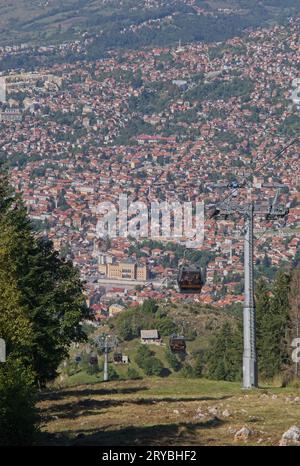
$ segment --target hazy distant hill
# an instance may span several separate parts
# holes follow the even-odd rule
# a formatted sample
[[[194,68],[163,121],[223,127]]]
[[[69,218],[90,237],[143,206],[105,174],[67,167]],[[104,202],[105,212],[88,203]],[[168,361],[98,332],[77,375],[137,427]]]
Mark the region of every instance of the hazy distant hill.
[[[21,42],[49,43],[74,39],[81,39],[83,34],[99,34],[101,38],[98,43],[105,49],[112,47],[125,46],[162,45],[171,43],[175,41],[222,40],[239,33],[248,26],[257,26],[270,21],[279,20],[290,15],[300,13],[300,0],[152,0],[0,0],[0,45]]]

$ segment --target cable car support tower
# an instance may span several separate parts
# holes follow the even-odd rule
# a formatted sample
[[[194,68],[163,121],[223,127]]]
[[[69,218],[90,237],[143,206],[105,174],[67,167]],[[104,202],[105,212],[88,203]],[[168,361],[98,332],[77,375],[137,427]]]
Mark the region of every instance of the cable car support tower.
[[[108,368],[109,360],[109,353],[112,349],[117,347],[118,342],[116,337],[104,333],[99,335],[94,339],[94,343],[96,347],[104,353],[104,364],[103,377],[103,381],[108,381],[109,379],[109,372]]]
[[[263,217],[268,220],[276,220],[286,218],[289,211],[285,206],[277,204],[278,192],[273,202],[265,207],[258,204],[254,204],[252,200],[243,205],[229,200],[218,204],[212,218],[227,220],[238,215],[243,217],[245,221],[244,246],[244,293],[243,326],[244,347],[243,356],[243,387],[247,389],[257,387],[258,383],[257,355],[256,346],[256,317],[254,293],[254,257],[253,253],[254,243],[253,225],[255,216]]]
[[[269,221],[274,221],[287,218],[289,210],[285,205],[278,204],[278,200],[280,189],[285,186],[278,183],[270,184],[262,184],[260,188],[278,188],[274,200],[270,202],[266,205],[254,203],[251,195],[253,186],[247,176],[242,182],[227,186],[232,189],[230,195],[222,201],[216,204],[211,218],[226,220],[233,217],[242,216],[245,222],[244,239],[244,296],[243,319],[243,388],[248,389],[258,387],[258,366],[256,344],[256,314],[254,292],[254,239],[253,226],[255,217],[263,218]],[[242,204],[236,201],[236,196],[239,189],[248,187],[250,195],[246,203]],[[296,142],[298,142],[300,138],[297,137],[275,155],[270,161],[274,161]],[[264,169],[268,162],[260,169]]]

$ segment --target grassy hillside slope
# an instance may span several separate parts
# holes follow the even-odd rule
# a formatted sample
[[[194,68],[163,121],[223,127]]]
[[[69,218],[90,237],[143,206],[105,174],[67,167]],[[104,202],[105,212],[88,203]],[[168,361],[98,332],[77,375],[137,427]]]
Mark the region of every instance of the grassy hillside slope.
[[[291,389],[266,388],[248,392],[242,391],[238,383],[208,381],[204,379],[188,380],[172,378],[163,380],[155,378],[138,381],[111,382],[65,389],[42,394],[39,406],[44,421],[43,434],[40,441],[45,445],[196,445],[277,445],[283,433],[293,425],[298,425],[300,415],[299,390]],[[243,426],[249,427],[251,433],[248,439],[235,440],[235,433]]]
[[[157,328],[166,318],[175,324],[174,330],[161,333],[162,345],[150,345],[149,347],[154,356],[161,362],[164,369],[164,377],[190,377],[186,372],[187,366],[194,367],[199,356],[204,362],[205,351],[208,347],[211,339],[226,321],[235,326],[237,321],[236,317],[241,315],[241,310],[235,309],[227,310],[187,304],[178,305],[161,303],[156,314],[145,314],[138,310],[134,310],[138,323],[142,322],[142,328]],[[129,371],[133,369],[140,377],[145,377],[145,371],[136,364],[136,357],[140,347],[140,330],[135,337],[128,339],[122,337],[122,327],[127,310],[116,317],[109,319],[108,324],[104,324],[97,329],[93,329],[89,335],[89,343],[80,345],[71,349],[68,361],[63,364],[60,370],[60,375],[54,384],[66,387],[84,383],[93,383],[103,380],[103,366],[104,358],[102,353],[98,351],[99,368],[93,372],[88,364],[90,351],[95,353],[96,349],[91,342],[98,335],[104,332],[116,336],[118,340],[118,346],[117,351],[128,356],[130,361],[129,365],[113,364],[113,352],[109,354],[110,365],[116,375],[121,379],[130,379]],[[186,354],[176,356],[182,365],[178,373],[171,367],[167,357],[167,351],[169,347],[169,336],[174,331],[185,334],[186,340]],[[74,363],[77,354],[81,355],[82,361],[78,364]]]

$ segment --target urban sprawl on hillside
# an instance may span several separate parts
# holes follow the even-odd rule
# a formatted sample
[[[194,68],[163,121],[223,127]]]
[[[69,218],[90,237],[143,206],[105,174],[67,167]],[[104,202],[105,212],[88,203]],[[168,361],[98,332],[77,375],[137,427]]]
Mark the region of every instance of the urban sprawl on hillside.
[[[275,154],[298,134],[300,121],[299,110],[292,102],[293,81],[299,77],[300,21],[293,18],[287,27],[278,25],[253,31],[245,37],[233,38],[221,43],[201,43],[121,52],[111,51],[108,57],[91,62],[86,60],[64,64],[63,56],[84,52],[85,43],[71,42],[60,45],[35,48],[42,55],[55,50],[61,62],[31,71],[3,71],[0,80],[0,159],[8,163],[13,184],[21,192],[37,229],[52,240],[63,256],[72,258],[86,284],[88,300],[99,319],[104,318],[109,303],[116,298],[131,307],[141,303],[147,298],[168,298],[174,302],[188,298],[222,307],[243,301],[241,279],[243,272],[243,219],[216,221],[206,216],[204,244],[190,253],[190,260],[199,261],[206,271],[206,282],[201,296],[183,297],[170,284],[178,269],[178,261],[183,258],[184,242],[173,238],[135,239],[122,236],[101,241],[97,236],[97,208],[100,202],[109,201],[117,204],[120,195],[127,194],[129,202],[140,201],[149,204],[153,201],[184,202],[204,201],[207,207],[225,196],[229,191],[213,184],[229,183],[253,172],[253,200],[267,203],[276,193],[275,181],[286,186],[280,191],[280,201],[290,207],[286,225],[282,228],[272,222],[256,220],[255,262],[259,274],[269,274],[284,263],[299,259],[300,179],[298,145],[291,146],[281,158],[272,161]],[[22,54],[29,59],[32,49],[24,44],[9,50],[11,54]],[[244,187],[239,190],[239,200],[247,198],[248,190]],[[0,58],[8,54],[8,47],[1,47]]]

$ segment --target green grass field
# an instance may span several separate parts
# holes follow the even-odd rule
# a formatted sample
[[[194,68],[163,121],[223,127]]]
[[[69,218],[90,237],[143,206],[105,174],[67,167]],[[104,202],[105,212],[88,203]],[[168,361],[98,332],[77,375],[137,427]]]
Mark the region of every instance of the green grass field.
[[[47,445],[205,445],[277,445],[284,431],[293,425],[300,424],[300,404],[299,391],[295,388],[285,388],[267,387],[251,391],[242,390],[239,383],[209,381],[204,379],[189,379],[173,377],[167,378],[150,378],[142,380],[115,381],[65,388],[42,393],[38,404],[43,420],[41,443]],[[235,432],[243,426],[248,426],[252,433],[247,441],[234,441]]]

